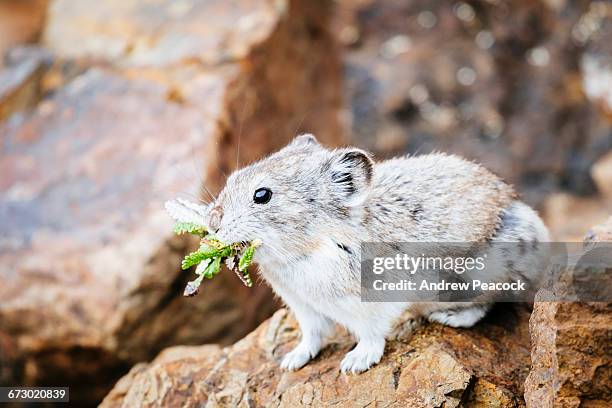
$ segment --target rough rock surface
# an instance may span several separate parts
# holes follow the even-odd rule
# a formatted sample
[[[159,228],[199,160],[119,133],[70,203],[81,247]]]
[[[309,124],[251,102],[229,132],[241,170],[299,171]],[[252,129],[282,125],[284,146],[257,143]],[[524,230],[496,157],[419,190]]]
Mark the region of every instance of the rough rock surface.
[[[367,406],[416,407],[511,407],[522,406],[522,382],[529,364],[527,322],[529,310],[503,305],[471,330],[457,330],[430,323],[418,328],[409,339],[404,336],[389,342],[381,363],[361,375],[342,375],[338,369],[341,359],[355,342],[340,330],[316,359],[297,372],[282,372],[278,366],[280,360],[298,341],[298,330],[291,314],[282,309],[248,336],[231,347],[221,348],[217,346],[176,347],[165,350],[152,363],[135,366],[115,387],[102,403],[102,407],[159,406],[254,406],[258,407],[333,406],[344,407]]]
[[[598,302],[583,303],[561,302],[536,302],[530,321],[532,367],[525,384],[525,399],[528,407],[603,407],[612,405],[612,303]],[[594,228],[587,236],[588,241],[612,241],[612,217],[604,224]]]
[[[612,3],[604,1],[583,2],[563,1],[431,1],[341,0],[336,33],[346,46],[346,98],[352,113],[352,130],[361,146],[369,147],[380,155],[426,153],[434,149],[458,153],[481,162],[518,187],[530,203],[539,203],[548,191],[561,187],[579,194],[591,193],[595,190],[588,171],[593,162],[612,147],[611,116],[600,109],[600,102],[610,88],[609,49],[612,39],[612,31],[603,27],[612,21]],[[597,61],[597,79],[586,72],[593,64],[581,65],[587,49],[589,61]],[[590,96],[585,93],[587,85],[596,91]]]
[[[154,8],[146,3],[105,0],[82,6],[82,1],[53,1],[44,38],[55,58],[91,67],[41,101],[31,113],[15,115],[0,125],[0,300],[0,379],[3,384],[71,385],[71,400],[91,403],[104,396],[123,369],[155,355],[160,349],[173,344],[200,344],[208,341],[231,342],[245,335],[276,308],[267,287],[248,290],[229,273],[208,284],[196,299],[182,299],[182,290],[190,275],[179,270],[180,259],[191,242],[171,236],[171,221],[163,211],[163,200],[176,196],[210,199],[201,184],[216,191],[229,171],[283,145],[299,130],[315,131],[325,143],[341,144],[342,133],[337,117],[340,100],[339,66],[327,28],[328,1],[156,2]],[[132,44],[125,52],[138,57],[136,65],[102,52],[96,38],[113,32]],[[148,36],[153,28],[166,34],[163,40]],[[241,36],[227,36],[238,20]],[[64,50],[80,50],[82,54],[66,54]]]

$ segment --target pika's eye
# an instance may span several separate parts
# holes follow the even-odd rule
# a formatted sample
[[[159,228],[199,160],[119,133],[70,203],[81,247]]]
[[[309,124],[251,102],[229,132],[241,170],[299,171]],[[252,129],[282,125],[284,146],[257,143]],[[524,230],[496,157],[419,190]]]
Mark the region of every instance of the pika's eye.
[[[272,191],[268,188],[260,188],[255,191],[253,198],[254,202],[258,204],[264,204],[269,202],[272,196]]]

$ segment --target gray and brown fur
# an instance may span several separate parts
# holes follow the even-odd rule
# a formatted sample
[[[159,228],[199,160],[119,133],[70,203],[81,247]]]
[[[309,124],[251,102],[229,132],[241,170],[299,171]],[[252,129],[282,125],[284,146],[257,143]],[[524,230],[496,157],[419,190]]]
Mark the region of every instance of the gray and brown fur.
[[[438,153],[412,157],[403,157],[376,163],[367,152],[354,148],[330,150],[320,145],[312,135],[302,135],[278,152],[231,175],[217,200],[208,207],[208,226],[222,241],[231,242],[261,239],[263,244],[254,255],[262,276],[295,314],[302,331],[302,342],[281,362],[284,368],[296,370],[318,353],[329,330],[337,323],[349,329],[357,337],[358,345],[342,360],[341,369],[345,372],[361,372],[379,361],[384,351],[385,337],[398,317],[408,310],[415,318],[422,317],[453,326],[469,327],[484,316],[490,304],[395,303],[385,302],[364,303],[360,301],[360,248],[362,242],[445,242],[548,241],[547,230],[535,212],[518,200],[512,187],[481,166],[453,155]],[[253,203],[253,192],[264,186],[274,193],[267,204]],[[504,269],[502,279],[512,279],[514,267]],[[529,268],[527,263],[515,267]]]

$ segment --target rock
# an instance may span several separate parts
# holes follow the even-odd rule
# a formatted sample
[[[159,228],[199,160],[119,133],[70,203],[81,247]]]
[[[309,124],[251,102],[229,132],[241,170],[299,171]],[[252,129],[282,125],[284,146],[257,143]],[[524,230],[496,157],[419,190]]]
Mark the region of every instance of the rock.
[[[0,69],[0,122],[4,120],[14,113],[24,110],[34,105],[41,98],[41,82],[47,61],[39,58],[28,58],[16,64]]]
[[[566,193],[555,193],[549,195],[542,204],[542,217],[550,231],[551,235],[553,241],[562,242],[580,242],[584,237],[585,232],[593,225],[596,225],[606,220],[612,212],[612,201],[600,196],[582,197]]]
[[[612,216],[606,220],[608,221],[594,227],[588,232],[586,236],[585,241],[591,242],[595,241],[612,242]]]
[[[194,9],[177,17],[184,2],[157,2],[155,7],[108,0],[82,7],[82,2],[54,1],[46,32],[47,45],[57,60],[76,61],[85,73],[57,82],[60,87],[29,113],[15,116],[0,126],[0,221],[3,231],[0,243],[0,343],[11,346],[0,350],[0,377],[8,383],[24,385],[71,385],[71,401],[90,405],[99,401],[120,374],[137,362],[149,359],[163,348],[175,344],[197,344],[214,341],[225,345],[245,335],[277,307],[268,288],[261,286],[249,291],[230,273],[209,282],[196,299],[183,299],[182,290],[192,274],[179,271],[180,259],[194,242],[171,236],[171,221],[162,209],[164,200],[175,197],[210,199],[202,184],[214,193],[232,170],[286,144],[298,131],[313,131],[327,144],[341,144],[343,134],[337,117],[340,100],[339,66],[327,26],[328,2],[292,1],[189,2]],[[99,54],[96,40],[88,41],[92,30],[112,34],[117,24],[128,26],[134,23],[127,35],[138,61],[125,61]],[[145,38],[152,26],[167,34],[165,48],[142,51],[149,40]],[[253,18],[241,23],[239,37],[227,37],[244,12]],[[217,61],[229,44],[241,53]],[[162,58],[175,40],[178,55],[169,52],[167,61]],[[84,51],[82,55],[63,55],[64,48]],[[180,44],[202,44],[186,51]],[[72,27],[66,33],[55,30],[60,26]],[[65,7],[73,12],[58,13]]]
[[[596,162],[592,168],[591,173],[599,192],[601,193],[606,200],[612,202],[612,151],[611,151]]]
[[[11,48],[5,56],[5,62],[8,67],[18,66],[33,61],[42,66],[42,76],[36,78],[37,95],[29,100],[28,108],[39,102],[40,98],[45,97],[55,92],[86,71],[92,65],[80,60],[69,60],[58,58],[49,49],[37,44],[35,45],[22,45]]]
[[[591,5],[588,12],[581,19],[577,32],[588,37],[588,44],[586,52],[582,56],[581,63],[582,81],[585,94],[601,111],[606,116],[610,124],[612,121],[612,20],[610,16],[612,12],[612,6],[604,2],[598,2]]]
[[[531,355],[532,367],[525,384],[525,399],[528,407],[548,407],[609,406],[612,401],[612,352],[610,348],[612,337],[612,303],[600,302],[581,303],[565,302],[536,302],[529,323],[532,347]],[[595,228],[588,235],[588,241],[605,241],[612,242],[612,217],[605,224]]]
[[[47,8],[48,0],[4,0],[0,2],[0,69],[4,63],[3,59],[6,52],[13,47],[25,43],[33,43],[37,41],[42,30]]]
[[[56,0],[49,9],[49,21],[45,29],[44,42],[65,57],[113,61],[114,64],[137,66],[171,66],[188,60],[211,66],[229,61],[235,61],[247,56],[252,48],[268,39],[283,15],[287,12],[288,2],[236,2],[226,5],[219,1],[208,4],[199,0],[161,1],[153,5],[138,1],[107,0],[93,4],[85,4],[77,0]],[[210,19],[210,12],[215,13],[215,19]],[[114,18],[107,22],[109,14]],[[201,24],[205,19],[208,24]]]
[[[325,0],[240,1],[233,2],[190,0],[181,1],[163,0],[152,5],[140,1],[106,0],[87,5],[78,0],[57,0],[51,5],[43,41],[59,58],[71,58],[83,61],[94,61],[119,67],[130,77],[146,77],[166,83],[171,87],[169,97],[178,101],[189,99],[205,104],[208,94],[194,92],[192,84],[200,80],[197,71],[237,71],[227,98],[237,103],[221,121],[222,127],[233,126],[263,143],[253,143],[241,151],[240,163],[244,164],[267,153],[267,143],[275,143],[276,148],[290,137],[275,139],[274,135],[292,135],[307,130],[321,136],[324,142],[337,143],[344,140],[344,132],[337,117],[342,95],[337,85],[341,80],[340,62],[334,54],[335,44],[328,27],[331,2]],[[235,167],[236,152],[222,149],[229,167],[220,169],[226,173]],[[236,146],[239,132],[227,132],[225,143]],[[312,96],[302,91],[318,86]],[[256,116],[257,123],[250,122]]]
[[[578,194],[594,193],[594,187],[590,175],[590,166],[612,146],[609,120],[585,94],[581,61],[585,48],[601,62],[611,53],[591,45],[597,42],[610,47],[611,37],[601,23],[610,15],[610,3],[603,2],[539,1],[492,2],[460,2],[341,0],[336,27],[339,40],[346,45],[345,69],[347,77],[345,91],[352,119],[352,130],[357,144],[372,149],[380,156],[422,153],[439,150],[457,153],[482,163],[518,187],[531,204],[540,204],[548,191],[564,188]],[[598,92],[605,93],[607,89],[599,80]]]
[[[528,407],[577,406],[608,406],[612,401],[612,364],[610,346],[612,331],[612,306],[608,303],[579,303],[537,302],[534,307],[534,311],[530,321],[530,328],[532,340],[532,369],[525,383],[525,398]]]
[[[353,339],[340,330],[316,359],[297,372],[283,372],[278,367],[280,358],[298,343],[298,330],[291,314],[282,309],[244,339],[226,349],[213,346],[167,348],[150,364],[136,366],[119,382],[102,403],[101,407],[158,406],[279,406],[285,407],[306,406],[366,406],[429,407],[434,406],[513,407],[522,406],[522,383],[529,363],[527,329],[528,310],[507,304],[500,307],[472,330],[458,330],[431,324],[418,328],[410,339],[403,338],[389,341],[383,361],[360,376],[340,374],[338,367],[343,356],[353,345]]]

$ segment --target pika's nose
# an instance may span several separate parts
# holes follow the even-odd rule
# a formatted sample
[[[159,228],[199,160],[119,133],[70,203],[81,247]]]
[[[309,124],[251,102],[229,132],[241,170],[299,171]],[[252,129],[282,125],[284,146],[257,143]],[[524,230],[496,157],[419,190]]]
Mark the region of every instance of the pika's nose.
[[[216,206],[210,211],[209,218],[209,225],[210,229],[216,232],[218,231],[220,226],[223,215],[223,210],[220,206]]]

